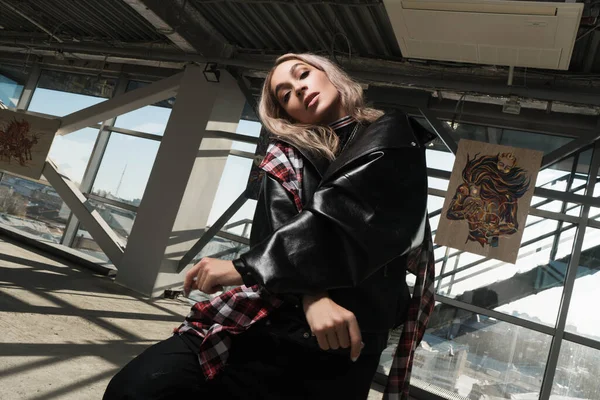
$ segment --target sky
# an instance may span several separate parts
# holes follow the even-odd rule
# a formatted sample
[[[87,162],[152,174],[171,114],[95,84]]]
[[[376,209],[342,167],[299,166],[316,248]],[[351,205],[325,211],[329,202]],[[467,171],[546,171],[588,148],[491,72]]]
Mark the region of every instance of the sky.
[[[160,142],[116,133],[112,133],[95,182],[93,190],[104,190],[126,200],[131,200],[142,197]],[[63,136],[57,136],[52,145],[49,156],[58,166],[60,171],[65,174],[74,182],[81,182],[98,134],[98,129],[86,128]],[[37,88],[34,93],[29,110],[57,116],[63,116],[106,100],[101,98]],[[118,117],[115,126],[124,128],[162,135],[170,114],[170,109],[152,106],[148,106]]]
[[[18,85],[12,80],[7,78],[0,74],[0,100],[8,106],[11,107],[16,107],[23,88],[23,86]]]
[[[113,133],[110,140],[95,183],[94,190],[106,190],[126,200],[141,198],[144,191],[160,142]],[[462,282],[455,283],[449,296],[453,297],[471,289],[509,278],[516,273],[530,270],[548,261],[550,239],[521,250],[520,257],[516,265],[489,262],[456,275],[456,279],[465,278]],[[56,137],[50,152],[50,158],[56,162],[60,170],[76,182],[81,181],[97,136],[97,130],[88,128],[63,136]],[[599,300],[600,273],[577,279],[567,323],[576,327],[578,334],[600,336],[600,313],[589,313],[589,304]],[[209,225],[213,223],[245,189],[252,161],[231,155],[227,161],[209,218]],[[62,116],[97,103],[105,99],[44,89],[36,89],[29,110],[58,116]],[[543,291],[512,303],[502,305],[496,310],[510,314],[516,311],[539,319],[546,324],[554,326],[562,294],[562,287]],[[168,121],[170,109],[148,106],[117,118],[115,126],[161,135]],[[427,150],[428,167],[442,170],[451,171],[455,158],[451,153]],[[535,237],[554,229],[556,222],[549,220],[525,230],[524,240]],[[575,229],[571,229],[561,237],[558,258],[570,254]],[[260,131],[260,123],[241,120],[236,132],[257,137]],[[249,200],[231,220],[252,219],[257,202]],[[600,244],[600,231],[588,227],[584,242],[584,250]],[[540,172],[536,186],[541,185],[564,174],[566,172],[548,169]],[[429,212],[441,208],[444,199],[429,195]],[[448,181],[429,178],[430,187],[448,190]],[[233,144],[233,148],[254,153],[255,146],[237,142]],[[481,258],[475,255],[466,255],[461,258],[458,267]],[[560,212],[560,202],[553,202],[542,209]],[[499,266],[477,275],[471,274],[489,266]],[[564,187],[559,185],[551,188],[564,191]],[[533,203],[542,200],[534,196]],[[530,223],[537,218],[529,216]]]

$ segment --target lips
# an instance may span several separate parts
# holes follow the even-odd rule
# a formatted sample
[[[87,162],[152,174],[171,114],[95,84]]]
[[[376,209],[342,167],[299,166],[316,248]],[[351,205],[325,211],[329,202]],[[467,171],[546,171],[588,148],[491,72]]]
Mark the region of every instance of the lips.
[[[304,104],[307,109],[312,106],[315,101],[314,101],[319,94],[319,92],[315,92],[310,94],[304,99]]]

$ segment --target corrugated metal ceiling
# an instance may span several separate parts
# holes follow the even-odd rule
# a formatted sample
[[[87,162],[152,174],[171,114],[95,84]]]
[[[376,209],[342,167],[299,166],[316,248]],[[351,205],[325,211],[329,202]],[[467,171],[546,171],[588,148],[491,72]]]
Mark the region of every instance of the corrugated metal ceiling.
[[[192,6],[240,53],[261,54],[275,54],[310,51],[317,53],[394,60],[400,60],[402,56],[382,1],[377,0],[165,0],[173,3],[173,8],[183,8],[181,4]],[[123,0],[2,0],[0,3],[8,4],[45,28],[46,32],[22,16],[5,7],[0,6],[0,33],[5,32],[41,35],[44,40],[52,33],[64,39],[66,43],[91,41],[119,45],[123,44],[158,43],[165,44],[167,48],[176,49],[167,38]],[[579,40],[576,44],[571,65],[571,72],[600,73],[600,29]],[[590,25],[581,28],[580,35],[590,29]],[[172,25],[175,30],[180,28],[176,22]]]
[[[285,1],[234,1],[190,0],[194,5],[213,26],[225,36],[230,43],[244,50],[254,50],[272,53],[311,51],[330,53],[333,48],[336,52],[349,53],[364,56],[376,56],[386,58],[400,58],[401,54],[382,1],[313,1],[307,0]]]
[[[242,51],[280,54],[289,51],[296,52],[309,51],[319,53],[349,54],[350,47],[352,55],[393,60],[399,60],[402,56],[383,3],[379,0],[316,1],[312,0],[269,1],[257,0],[189,0],[202,15],[232,44]],[[600,29],[576,42],[570,70],[580,72],[600,72],[600,51],[596,51],[600,45]],[[587,25],[580,28],[580,36],[592,27]]]
[[[19,12],[34,20],[53,34],[74,38],[78,40],[92,40],[135,42],[150,42],[154,41],[167,42],[166,38],[157,32],[156,29],[122,0],[9,0],[9,5],[13,7]],[[44,31],[19,14],[5,7],[0,7],[0,25],[7,31],[35,33]]]

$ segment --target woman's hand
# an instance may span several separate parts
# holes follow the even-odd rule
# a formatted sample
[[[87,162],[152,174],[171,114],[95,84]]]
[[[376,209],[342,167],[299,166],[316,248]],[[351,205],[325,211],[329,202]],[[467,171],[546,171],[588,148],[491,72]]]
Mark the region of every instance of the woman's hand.
[[[363,346],[361,334],[358,323],[354,314],[350,311],[340,306],[329,298],[326,294],[315,296],[303,295],[303,304],[306,317],[310,327],[318,342],[321,349],[325,350],[351,347],[351,357],[352,361],[356,361],[360,355]]]
[[[184,284],[184,293],[187,297],[191,290],[197,289],[207,294],[213,294],[218,291],[223,290],[223,286],[229,286],[242,285],[243,281],[240,275],[235,268],[232,261],[209,258],[203,258],[200,262],[193,266],[186,274]]]

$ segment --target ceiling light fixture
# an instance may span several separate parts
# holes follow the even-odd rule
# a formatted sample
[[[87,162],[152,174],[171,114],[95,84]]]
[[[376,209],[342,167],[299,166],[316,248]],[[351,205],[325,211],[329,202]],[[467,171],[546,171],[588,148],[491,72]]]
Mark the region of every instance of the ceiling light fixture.
[[[502,112],[505,113],[510,114],[519,115],[521,110],[521,105],[519,99],[516,97],[512,97],[503,105]]]
[[[207,63],[204,69],[203,73],[205,77],[205,79],[209,82],[217,83],[220,82],[220,72],[217,68],[217,64],[215,63]]]

